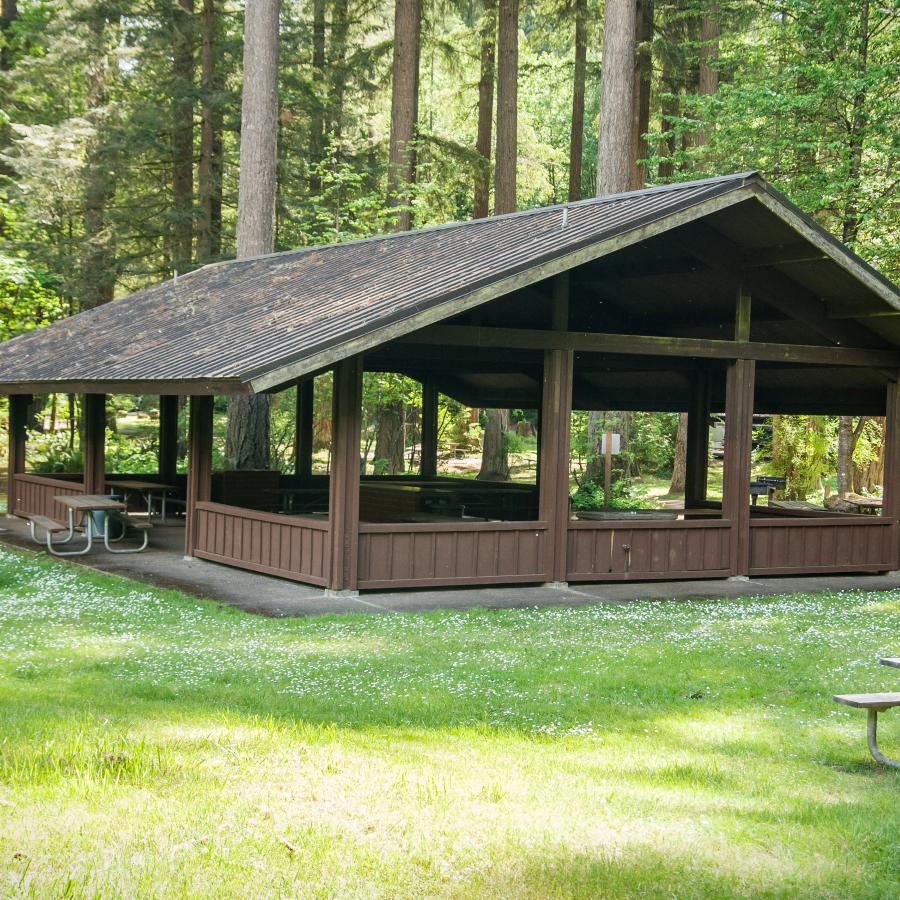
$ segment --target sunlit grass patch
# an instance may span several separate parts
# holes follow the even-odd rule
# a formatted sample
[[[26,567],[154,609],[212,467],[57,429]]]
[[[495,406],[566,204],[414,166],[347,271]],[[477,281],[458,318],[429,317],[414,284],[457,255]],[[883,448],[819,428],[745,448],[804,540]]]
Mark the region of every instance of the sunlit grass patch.
[[[1,550],[0,575],[0,895],[179,896],[525,896],[894,896],[900,864],[899,775],[875,767],[864,748],[865,716],[830,702],[832,692],[897,688],[896,672],[877,666],[877,655],[899,651],[900,595],[863,593],[556,609],[273,620],[25,554]],[[887,713],[881,730],[885,750],[900,756],[900,719]]]

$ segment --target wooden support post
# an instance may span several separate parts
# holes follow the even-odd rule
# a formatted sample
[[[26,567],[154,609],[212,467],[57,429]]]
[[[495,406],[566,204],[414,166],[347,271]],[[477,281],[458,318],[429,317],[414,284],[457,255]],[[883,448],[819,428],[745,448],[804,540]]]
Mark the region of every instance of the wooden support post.
[[[314,379],[311,378],[298,384],[296,390],[295,447],[295,474],[305,479],[311,477],[312,471],[313,449],[314,399]]]
[[[743,286],[739,286],[736,299],[735,331],[734,338],[735,341],[746,342],[750,342],[751,322],[751,295],[745,290]]]
[[[539,450],[539,519],[548,523],[548,581],[559,583],[566,582],[569,508],[569,470],[572,381],[574,354],[570,351],[549,350],[545,352],[541,422],[543,434]]]
[[[425,377],[422,383],[421,463],[420,472],[422,477],[431,478],[436,477],[437,473],[438,441],[438,390],[431,377]]]
[[[197,511],[195,504],[211,500],[213,421],[213,397],[208,395],[191,397],[189,411],[189,446],[185,530],[185,556],[191,557],[196,544]]]
[[[569,471],[571,414],[574,353],[570,350],[545,350],[539,430],[538,471],[539,519],[548,523],[548,537],[546,569],[548,582],[563,584],[567,577],[567,556],[569,509]],[[552,320],[554,329],[565,330],[568,326],[569,282],[567,273],[554,278]]]
[[[9,516],[15,515],[16,509],[16,496],[15,475],[25,474],[27,424],[29,408],[32,398],[28,395],[9,395],[9,431],[8,436],[9,442],[7,492],[7,512]]]
[[[895,380],[887,385],[886,410],[884,432],[884,479],[882,504],[882,515],[894,519],[900,523],[900,385]],[[892,545],[894,554],[892,567],[896,571],[900,566],[900,524],[894,524],[893,530],[894,534]]]
[[[690,405],[688,412],[688,423],[685,468],[685,508],[691,508],[704,503],[706,498],[708,475],[709,444],[710,390],[710,378],[709,371],[705,369],[697,369],[692,377]]]
[[[106,394],[85,394],[83,400],[83,461],[85,494],[102,494],[104,490],[105,472]]]
[[[363,365],[361,355],[336,364],[334,371],[332,424],[333,444],[329,497],[330,547],[330,560],[328,588],[332,591],[356,591],[358,584],[360,457],[362,384]]]
[[[733,576],[747,577],[749,572],[750,530],[750,495],[753,405],[755,374],[755,363],[751,360],[736,360],[728,366],[726,385],[726,421],[722,516],[731,522],[731,548],[730,561]]]
[[[178,403],[179,399],[177,395],[161,395],[159,407],[159,434],[158,457],[158,471],[163,482],[169,484],[173,483],[177,473],[178,443]]]

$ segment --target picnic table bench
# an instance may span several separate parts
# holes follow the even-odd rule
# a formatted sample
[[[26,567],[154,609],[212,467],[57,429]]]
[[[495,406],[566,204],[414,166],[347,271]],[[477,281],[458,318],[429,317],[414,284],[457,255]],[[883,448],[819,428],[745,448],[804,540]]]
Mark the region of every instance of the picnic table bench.
[[[53,498],[67,509],[67,524],[63,525],[43,515],[22,515],[28,521],[31,537],[38,544],[45,543],[49,554],[56,556],[86,555],[92,549],[94,537],[99,536],[108,552],[119,554],[139,552],[147,548],[151,526],[148,521],[136,520],[127,515],[127,504],[103,495],[60,495]],[[124,539],[128,527],[143,533],[143,541],[138,548],[116,549],[110,546],[110,542],[117,542]],[[86,544],[82,549],[62,551],[57,548],[71,542],[79,530],[84,533]],[[122,528],[122,534],[113,538],[110,533],[110,521],[113,515]],[[92,513],[101,513],[102,525],[99,530]],[[43,543],[38,536],[36,528],[42,528],[46,534]],[[65,534],[63,538],[54,540],[54,535]]]
[[[878,713],[885,710],[900,706],[900,692],[873,693],[836,695],[832,698],[837,702],[853,707],[867,710],[867,742],[872,756],[878,763],[892,767],[900,768],[900,760],[896,760],[886,757],[877,746],[877,721]],[[891,665],[900,664],[900,660],[892,661],[880,660],[883,664]]]

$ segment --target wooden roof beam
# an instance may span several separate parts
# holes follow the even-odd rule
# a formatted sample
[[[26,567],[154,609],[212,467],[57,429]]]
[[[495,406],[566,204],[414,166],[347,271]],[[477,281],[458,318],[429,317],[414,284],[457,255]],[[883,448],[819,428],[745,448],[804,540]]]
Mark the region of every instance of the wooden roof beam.
[[[568,349],[579,352],[707,358],[716,359],[752,359],[761,361],[894,368],[900,368],[900,351],[879,349],[787,344],[728,340],[528,329],[436,325],[403,337],[403,342],[413,344],[433,344],[438,346],[483,347],[502,349]]]
[[[745,269],[747,260],[739,247],[707,223],[696,222],[682,228],[671,236],[686,252],[741,282],[754,294],[759,294],[766,303],[805,325],[837,345],[852,344],[863,346],[879,337],[858,323],[850,322],[838,323],[830,320],[823,300],[780,272],[764,269]]]

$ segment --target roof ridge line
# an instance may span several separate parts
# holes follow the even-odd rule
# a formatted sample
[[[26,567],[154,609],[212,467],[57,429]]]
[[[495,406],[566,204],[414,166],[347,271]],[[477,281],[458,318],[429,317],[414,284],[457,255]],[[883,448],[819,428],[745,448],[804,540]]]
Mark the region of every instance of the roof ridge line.
[[[483,222],[528,217],[576,207],[585,207],[635,197],[733,181],[739,186],[750,180],[760,180],[759,170],[748,170],[743,172],[682,182],[675,182],[606,195],[542,206],[474,219],[447,222],[399,232],[367,236],[347,241],[341,241],[277,251],[248,257],[219,260],[211,262],[178,276],[179,280],[198,272],[237,263],[246,263],[292,255],[300,256],[308,253],[341,247],[357,246],[378,241],[387,241],[415,234],[420,234],[473,226]]]

